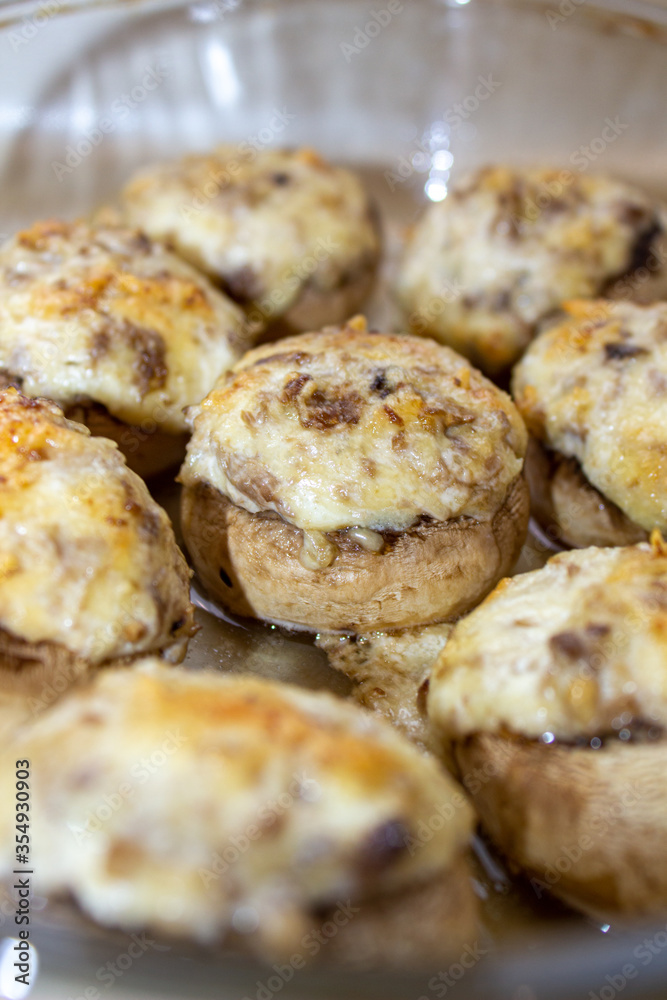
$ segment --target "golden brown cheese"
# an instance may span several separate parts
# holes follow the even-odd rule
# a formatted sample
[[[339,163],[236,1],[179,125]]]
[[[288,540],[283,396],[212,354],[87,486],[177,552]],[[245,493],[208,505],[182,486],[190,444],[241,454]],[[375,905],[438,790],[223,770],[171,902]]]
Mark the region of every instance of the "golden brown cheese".
[[[53,403],[25,398],[12,388],[0,392],[0,628],[30,643],[50,642],[58,644],[92,664],[159,649],[171,643],[175,626],[190,618],[189,571],[176,543],[168,516],[153,500],[143,482],[129,470],[116,446],[103,438],[92,438],[83,426],[66,420]]]
[[[103,405],[115,417],[125,422],[177,433],[186,430],[183,408],[202,399],[220,375],[238,359],[245,345],[242,312],[189,265],[137,231],[112,227],[54,221],[38,223],[9,240],[0,250],[0,369],[4,378],[17,382],[27,395],[50,397],[65,407],[86,399]]]
[[[573,740],[616,733],[629,736],[636,726],[661,731],[667,724],[667,549],[657,535],[653,542],[625,548],[593,548],[557,554],[542,569],[503,581],[477,609],[456,625],[432,673],[428,709],[432,724],[448,738],[483,732],[521,734],[534,738]]]
[[[150,167],[133,178],[123,193],[123,216],[155,238],[168,240],[183,256],[220,281],[234,299],[256,307],[257,318],[267,320],[286,312],[308,286],[330,293],[353,279],[358,272],[375,263],[379,252],[379,238],[367,196],[360,181],[352,172],[328,164],[311,150],[254,150],[222,145],[209,154],[191,154],[179,160]]]
[[[185,485],[208,482],[248,512],[271,511],[305,531],[329,531],[354,526],[374,530],[405,530],[423,516],[442,521],[464,516],[481,520],[491,519],[506,499],[509,486],[521,472],[526,443],[526,430],[511,400],[455,353],[426,340],[406,336],[369,333],[360,317],[343,328],[298,336],[251,351],[191,414],[194,431],[180,479]],[[362,543],[368,547],[374,542],[371,534]]]
[[[654,527],[667,532],[667,303],[641,307],[625,302],[572,302],[566,305],[568,320],[540,334],[514,372],[513,384],[516,401],[531,430],[546,446],[579,462],[587,479],[634,522],[650,532]]]
[[[497,371],[513,363],[531,341],[538,323],[568,298],[592,298],[604,294],[650,302],[667,296],[667,211],[633,186],[600,176],[545,169],[522,169],[500,166],[486,168],[465,176],[452,187],[444,201],[431,205],[416,228],[405,257],[398,291],[416,332],[428,333],[470,357],[485,370]]]
[[[150,659],[133,670],[106,670],[23,731],[0,765],[0,797],[8,802],[15,792],[15,760],[29,758],[32,772],[31,836],[35,891],[44,894],[71,892],[83,908],[100,922],[129,928],[150,927],[209,943],[233,931],[255,932],[275,947],[301,936],[318,908],[413,886],[445,872],[460,859],[471,832],[472,811],[454,782],[385,724],[330,695],[248,677],[169,669]],[[11,809],[0,815],[0,876],[9,875],[15,866]],[[420,824],[426,824],[432,838],[419,837]]]

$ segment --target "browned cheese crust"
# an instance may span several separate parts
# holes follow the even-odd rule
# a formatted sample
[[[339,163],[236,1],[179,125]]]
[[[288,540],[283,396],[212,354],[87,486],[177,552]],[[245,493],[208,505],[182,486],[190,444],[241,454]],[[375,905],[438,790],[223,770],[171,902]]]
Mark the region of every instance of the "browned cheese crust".
[[[218,377],[237,360],[247,345],[244,313],[191,266],[139,231],[106,224],[70,223],[52,219],[34,224],[5,243],[0,250],[0,385],[13,384],[29,396],[52,398],[71,417],[87,424],[94,433],[115,439],[134,471],[146,476],[181,462],[188,433],[183,408],[200,401]]]
[[[399,284],[399,293],[414,332],[430,336],[454,347],[489,374],[504,375],[527,347],[544,322],[566,299],[605,296],[650,302],[667,296],[667,269],[665,265],[666,208],[633,186],[603,176],[548,169],[489,166],[463,176],[452,185],[445,199],[428,207],[409,240]]]
[[[0,730],[47,706],[86,670],[149,652],[164,651],[172,659],[181,659],[193,627],[193,609],[189,599],[189,572],[165,512],[154,502],[142,480],[129,470],[113,443],[90,435],[85,427],[67,420],[54,403],[26,398],[11,387],[0,392],[0,669],[2,688]]]
[[[387,724],[330,695],[248,677],[168,668],[151,659],[132,668],[100,672],[22,730],[10,748],[4,750],[0,778],[3,800],[8,797],[13,772],[9,762],[30,758],[33,775],[32,852],[35,860],[35,892],[54,897],[68,893],[99,923],[134,930],[152,930],[202,943],[234,942],[235,935],[262,958],[289,957],[322,922],[341,909],[335,926],[346,925],[335,950],[337,956],[361,960],[385,954],[390,939],[397,943],[401,917],[410,918],[423,906],[421,922],[401,921],[405,938],[398,956],[416,957],[446,953],[474,935],[475,904],[465,860],[474,815],[463,793],[435,761],[420,754]],[[0,816],[0,878],[10,874],[16,859],[9,833],[12,817],[7,809]],[[429,914],[436,924],[419,940]]]
[[[667,534],[667,318],[667,303],[646,306],[601,300],[566,302],[562,318],[537,337],[513,372],[512,384],[516,402],[532,434],[552,458],[550,467],[533,448],[531,490],[538,518],[567,544],[583,547],[590,545],[627,544],[646,538],[654,527]]]
[[[360,180],[350,171],[331,165],[311,149],[290,150],[270,149],[259,151],[226,145],[205,154],[190,154],[179,160],[148,167],[131,180],[123,192],[122,209],[124,217],[156,238],[165,240],[194,265],[202,269],[247,311],[249,323],[261,334],[268,325],[267,339],[344,321],[363,305],[373,286],[381,248],[378,220]]]
[[[223,379],[192,414],[194,431],[179,479],[183,484],[183,528],[193,562],[209,591],[237,613],[313,630],[366,631],[440,622],[465,612],[511,569],[525,537],[528,514],[527,491],[522,473],[526,431],[510,399],[451,350],[415,337],[369,333],[362,317],[343,327],[307,334],[249,352],[228,379]]]

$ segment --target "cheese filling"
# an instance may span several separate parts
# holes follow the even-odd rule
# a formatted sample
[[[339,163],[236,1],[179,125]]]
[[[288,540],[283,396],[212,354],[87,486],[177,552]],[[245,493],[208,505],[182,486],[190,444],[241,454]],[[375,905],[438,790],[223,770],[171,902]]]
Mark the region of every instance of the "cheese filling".
[[[27,395],[52,398],[65,408],[87,399],[102,405],[116,418],[130,424],[180,434],[187,429],[182,409],[202,399],[220,374],[233,365],[244,348],[243,312],[189,265],[136,231],[53,221],[39,223],[5,243],[0,250],[0,374],[19,385]]]
[[[526,445],[526,430],[511,400],[452,351],[414,337],[368,333],[363,320],[355,320],[344,328],[290,338],[249,352],[228,378],[221,379],[203,403],[189,412],[193,434],[180,480],[188,486],[207,481],[237,505],[252,513],[271,511],[307,533],[352,530],[350,537],[373,552],[381,549],[381,531],[405,531],[425,516],[441,523],[460,516],[489,521],[498,511],[522,468]],[[328,548],[307,541],[305,558],[312,559],[313,548],[319,549],[318,562],[330,557]]]

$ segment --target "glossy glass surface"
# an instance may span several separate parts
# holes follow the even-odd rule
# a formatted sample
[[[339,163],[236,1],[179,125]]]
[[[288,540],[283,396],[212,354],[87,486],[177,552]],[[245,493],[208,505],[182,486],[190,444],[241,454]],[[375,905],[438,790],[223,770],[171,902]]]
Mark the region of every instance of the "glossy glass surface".
[[[255,147],[307,144],[362,171],[382,210],[389,250],[383,286],[369,310],[375,323],[399,324],[390,296],[395,258],[405,227],[415,220],[427,200],[444,198],[451,175],[488,161],[554,163],[570,170],[600,170],[631,178],[656,191],[667,189],[667,12],[636,4],[593,5],[592,0],[535,3],[421,0],[362,2],[303,0],[198,0],[194,3],[127,3],[66,5],[57,1],[0,5],[0,238],[38,217],[84,214],[109,201],[132,170],[145,162],[228,141]],[[660,947],[662,929],[605,928],[538,902],[491,861],[478,872],[489,931],[481,959],[442,993],[449,966],[415,973],[359,975],[329,968],[301,972],[274,993],[282,998],[469,998],[515,1000],[611,1000],[612,996],[662,998],[667,994],[667,948]],[[95,928],[66,906],[43,911],[34,933],[42,968],[30,996],[51,1000],[89,998],[255,998],[272,971],[241,960],[178,947],[152,948],[110,985],[98,971],[125,950],[127,936]],[[261,629],[242,629],[218,618],[200,598],[202,629],[188,658],[191,664],[257,672],[316,686],[339,686],[313,646]],[[13,934],[13,910],[5,896],[0,911],[0,935]],[[522,569],[539,564],[545,554],[536,540],[524,553]],[[0,996],[6,987],[6,950],[0,949]],[[173,504],[173,488],[163,483],[159,499]],[[631,977],[621,971],[629,963],[637,972]]]

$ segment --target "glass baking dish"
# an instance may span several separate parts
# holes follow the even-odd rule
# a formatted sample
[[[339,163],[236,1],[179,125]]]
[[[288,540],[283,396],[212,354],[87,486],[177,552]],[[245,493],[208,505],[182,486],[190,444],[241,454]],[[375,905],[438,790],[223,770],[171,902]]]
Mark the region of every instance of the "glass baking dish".
[[[17,228],[40,217],[81,215],[110,202],[130,172],[144,163],[229,141],[257,147],[308,145],[361,171],[381,211],[388,250],[382,283],[368,309],[372,323],[389,328],[401,324],[389,295],[401,236],[428,201],[443,198],[451,175],[487,161],[552,164],[574,171],[602,170],[667,194],[667,136],[663,108],[667,87],[667,7],[588,0],[382,0],[371,3],[342,0],[181,0],[96,3],[32,0],[0,5],[0,242]],[[237,957],[172,946],[151,948],[120,975],[100,979],[99,970],[124,952],[128,936],[93,926],[65,904],[40,908],[34,938],[41,966],[30,996],[50,1000],[121,998],[302,998],[479,998],[485,1000],[612,1000],[614,996],[663,999],[667,994],[667,935],[664,927],[605,927],[536,900],[478,843],[479,892],[486,895],[484,953],[468,971],[458,964],[406,973],[356,973],[328,966],[267,985],[271,970]],[[188,653],[188,665],[251,672],[344,692],[344,682],[328,669],[322,655],[306,640],[225,620],[194,587],[201,629]],[[522,570],[541,564],[549,552],[535,535],[520,560]],[[175,512],[177,489],[167,477],[154,487],[159,500]],[[13,934],[13,911],[4,898],[0,907],[0,936]],[[0,944],[0,996],[5,951]]]

